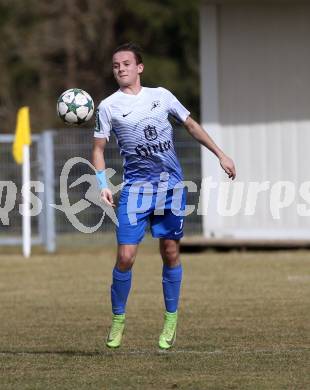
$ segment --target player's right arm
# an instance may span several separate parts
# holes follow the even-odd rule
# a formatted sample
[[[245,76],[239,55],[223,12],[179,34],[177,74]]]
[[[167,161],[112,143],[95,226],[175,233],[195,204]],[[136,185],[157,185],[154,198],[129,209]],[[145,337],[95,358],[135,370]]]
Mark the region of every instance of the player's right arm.
[[[115,207],[111,190],[107,186],[105,175],[105,170],[106,166],[105,165],[104,152],[107,141],[107,138],[96,138],[94,137],[93,141],[92,158],[92,162],[96,170],[96,175],[100,189],[100,197],[102,201],[106,204],[110,206]]]
[[[100,197],[103,202],[109,206],[115,207],[111,191],[108,187],[106,180],[105,169],[106,169],[104,155],[105,148],[110,136],[110,132],[112,128],[112,119],[110,110],[108,105],[106,99],[100,103],[96,112],[96,120],[94,132],[92,159],[93,164],[96,170],[96,176],[100,190]]]

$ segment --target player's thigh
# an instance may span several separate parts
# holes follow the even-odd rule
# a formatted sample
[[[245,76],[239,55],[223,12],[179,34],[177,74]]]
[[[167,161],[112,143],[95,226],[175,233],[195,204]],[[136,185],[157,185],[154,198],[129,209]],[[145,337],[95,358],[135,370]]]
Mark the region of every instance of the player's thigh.
[[[163,238],[173,240],[180,240],[183,236],[183,230],[184,216],[177,216],[170,211],[172,210],[165,210],[165,215],[155,215],[151,217],[151,233],[154,238]]]
[[[133,200],[130,193],[127,191],[122,191],[119,201],[117,210],[118,226],[116,227],[116,231],[117,241],[119,245],[135,245],[140,243],[144,236],[150,211],[149,209],[144,210],[138,207],[140,202],[140,198],[136,199],[137,205],[133,205]]]
[[[173,240],[178,240],[183,237],[184,216],[184,212],[186,204],[186,191],[176,191],[176,196],[173,190],[169,190],[166,196],[166,200],[164,210],[155,210],[150,217],[151,226],[151,230],[153,237],[159,238],[163,238]]]

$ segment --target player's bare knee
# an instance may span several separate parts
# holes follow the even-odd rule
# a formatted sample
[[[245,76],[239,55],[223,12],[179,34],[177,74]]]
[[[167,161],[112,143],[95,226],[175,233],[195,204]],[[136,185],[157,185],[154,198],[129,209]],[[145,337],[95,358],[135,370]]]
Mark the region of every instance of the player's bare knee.
[[[117,261],[117,262],[116,266],[118,270],[123,272],[131,270],[132,266],[133,266],[133,262],[127,261],[129,262],[123,262]]]
[[[134,263],[135,258],[136,254],[136,248],[129,246],[123,246],[119,248],[117,256],[117,268],[122,271],[126,271],[131,269]]]
[[[171,268],[176,266],[180,264],[179,257],[178,255],[166,255],[164,256],[163,257],[163,263],[167,266]]]
[[[170,240],[166,240],[168,241],[162,241],[160,244],[160,248],[161,254],[164,264],[170,267],[174,267],[180,263],[179,256],[179,246],[177,242]]]
[[[122,271],[126,271],[131,269],[133,265],[134,261],[134,256],[130,253],[120,253],[117,259],[117,268]]]

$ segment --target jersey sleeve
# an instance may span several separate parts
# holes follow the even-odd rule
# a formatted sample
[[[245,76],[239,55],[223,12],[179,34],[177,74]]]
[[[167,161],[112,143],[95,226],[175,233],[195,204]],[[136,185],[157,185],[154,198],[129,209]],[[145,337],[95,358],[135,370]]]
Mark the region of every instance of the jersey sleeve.
[[[110,111],[108,105],[104,104],[104,102],[102,102],[98,107],[95,114],[95,120],[94,137],[99,138],[105,138],[109,141],[110,134],[112,127],[112,119]]]
[[[190,110],[189,112],[180,102],[169,90],[162,88],[168,101],[168,111],[171,116],[179,122],[184,123],[190,114]]]

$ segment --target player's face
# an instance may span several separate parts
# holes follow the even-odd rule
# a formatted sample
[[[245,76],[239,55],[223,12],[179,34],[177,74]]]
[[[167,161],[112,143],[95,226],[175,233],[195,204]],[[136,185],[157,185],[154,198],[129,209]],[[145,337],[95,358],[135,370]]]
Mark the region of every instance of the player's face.
[[[114,54],[112,59],[113,73],[116,80],[120,87],[126,87],[136,85],[137,82],[143,70],[143,64],[137,64],[135,57],[133,52],[129,51],[122,51]]]

